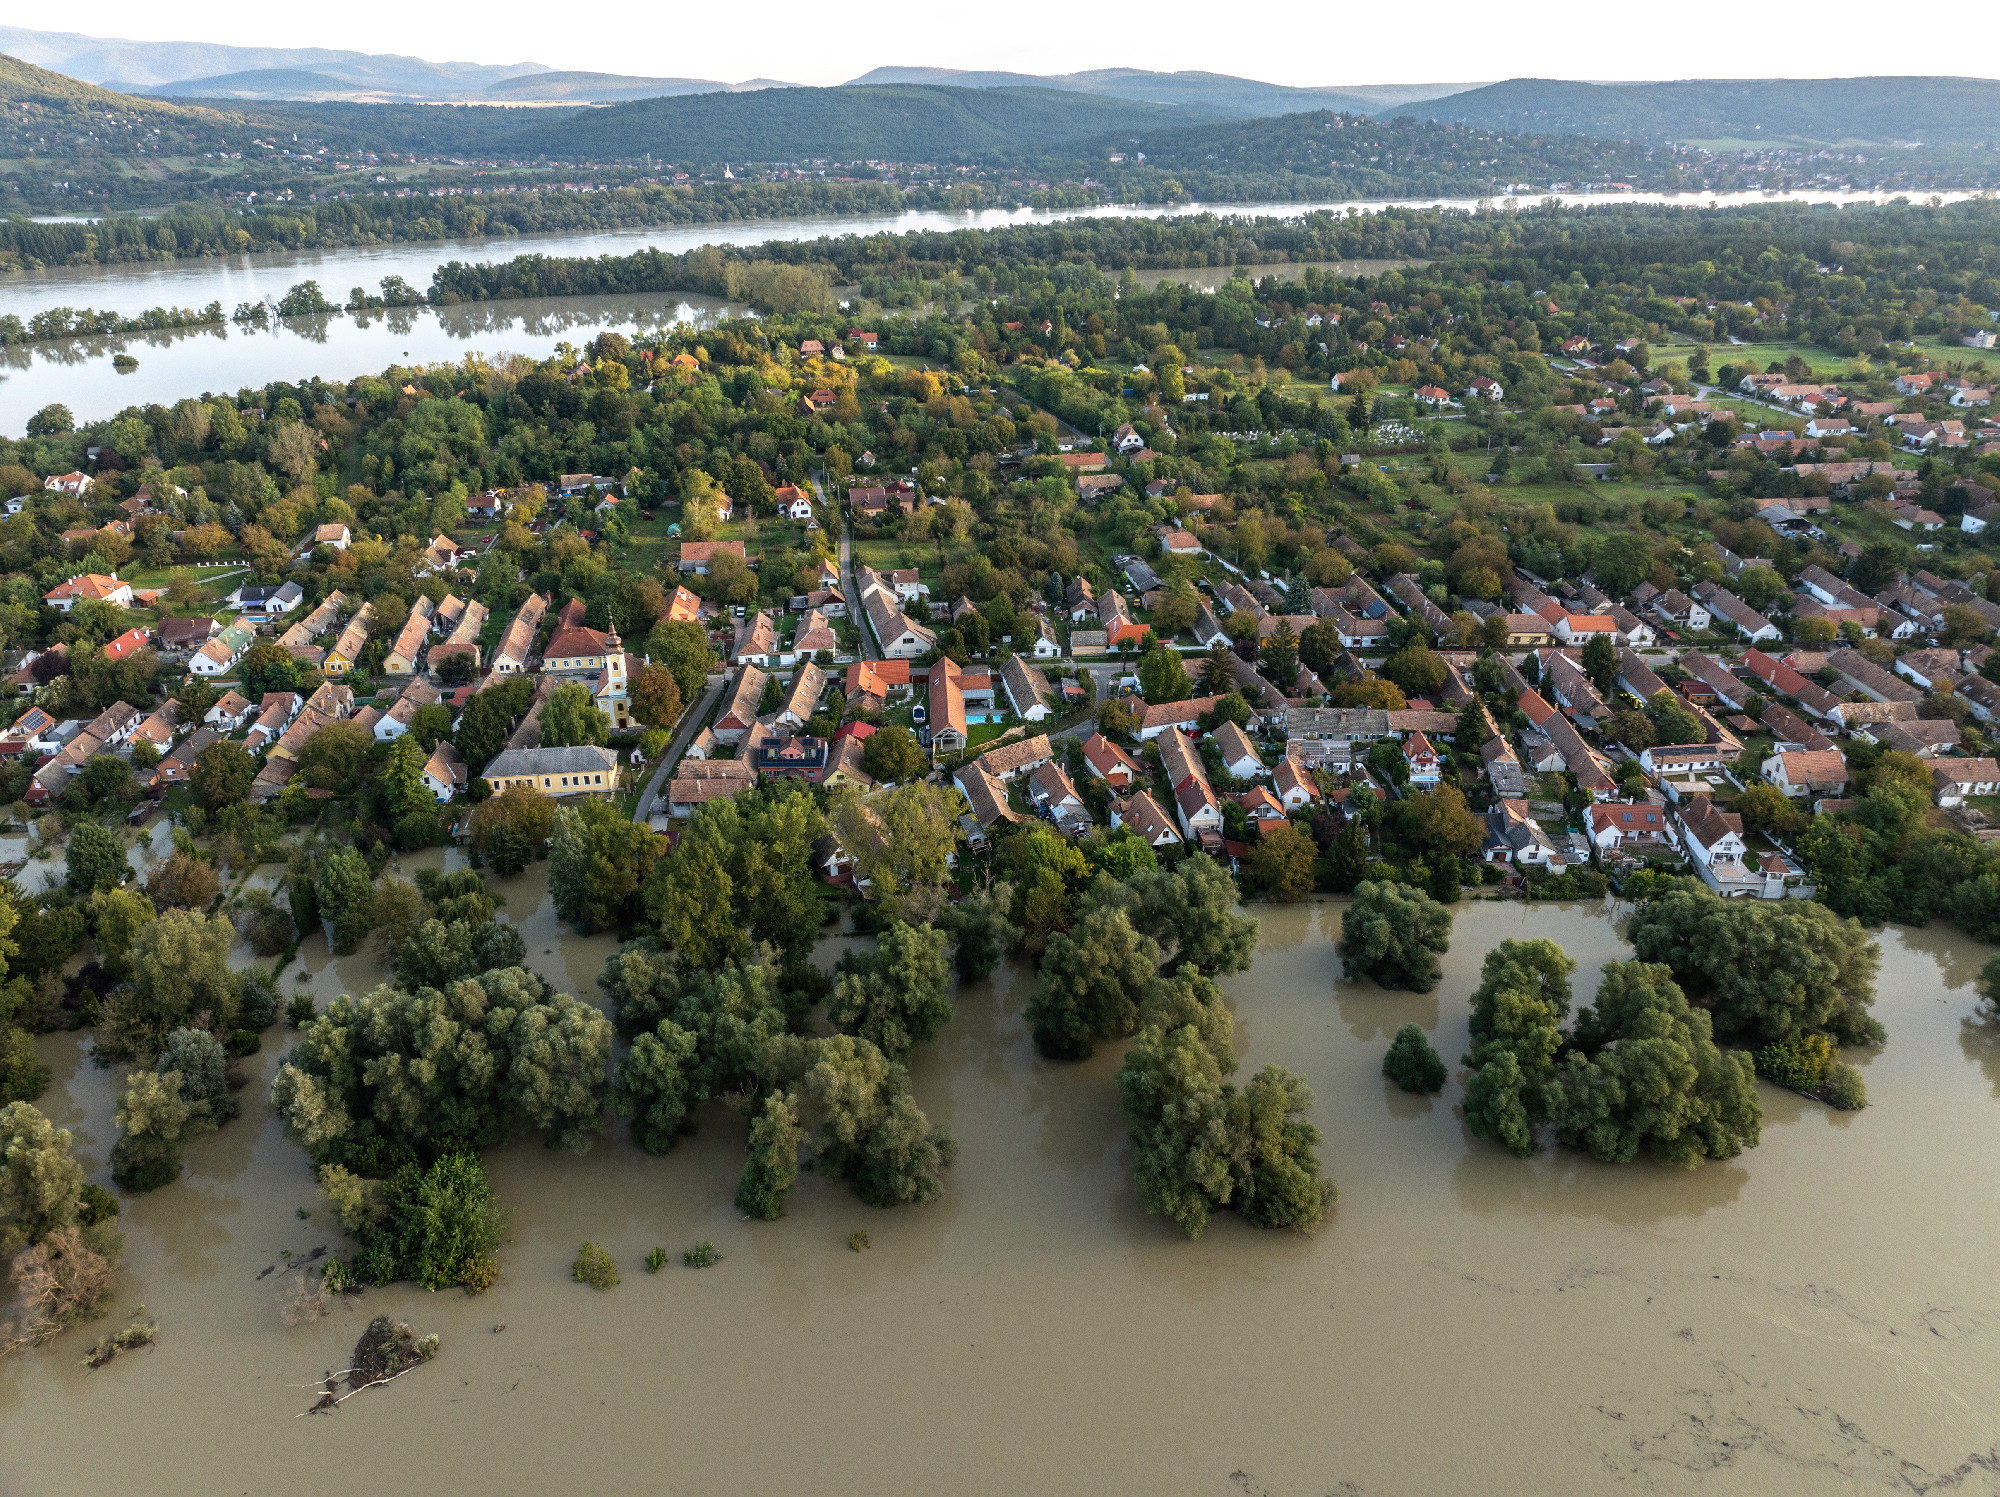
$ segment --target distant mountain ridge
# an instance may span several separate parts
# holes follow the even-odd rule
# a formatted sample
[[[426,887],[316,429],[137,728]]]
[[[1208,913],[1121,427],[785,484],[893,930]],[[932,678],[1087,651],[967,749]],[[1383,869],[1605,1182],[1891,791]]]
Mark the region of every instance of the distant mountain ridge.
[[[1061,75],[1038,75],[1000,71],[968,71],[923,67],[879,67],[844,85],[849,87],[908,84],[981,89],[1026,87],[1081,92],[1155,103],[1202,106],[1219,114],[1244,118],[1329,109],[1374,114],[1398,105],[1435,99],[1482,86],[1477,84],[1425,84],[1337,87],[1293,87],[1203,71],[1159,72],[1135,69],[1104,69]]]
[[[504,66],[454,62],[436,63],[414,57],[317,48],[266,48],[192,42],[149,42],[0,26],[0,52],[68,76],[126,93],[193,79],[217,79],[240,73],[270,70],[295,70],[345,79],[365,87],[413,96],[481,88],[520,75],[552,71],[533,61]]]
[[[1637,139],[1817,146],[1867,142],[1886,147],[1919,142],[1934,145],[2000,145],[2000,81],[1954,77],[1864,77],[1810,80],[1692,80],[1656,83],[1596,83],[1516,78],[1434,100],[1403,104],[1390,113],[1499,129]]]
[[[1041,88],[977,89],[900,85],[797,88],[649,99],[567,114],[509,135],[509,148],[566,159],[631,159],[643,151],[662,159],[700,162],[882,159],[941,163],[1026,155],[1085,145],[1093,152],[1120,134],[1225,118],[1221,110],[1131,101],[1107,96]]]

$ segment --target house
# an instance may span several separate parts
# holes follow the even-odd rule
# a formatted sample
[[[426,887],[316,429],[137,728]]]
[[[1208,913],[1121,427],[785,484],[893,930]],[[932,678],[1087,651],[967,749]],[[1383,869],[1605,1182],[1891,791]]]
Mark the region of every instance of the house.
[[[1774,746],[1781,751],[1788,748],[1811,750],[1828,750],[1834,747],[1833,740],[1780,703],[1768,701],[1763,710],[1759,725],[1773,734]]]
[[[750,760],[760,778],[800,780],[809,783],[819,783],[824,779],[830,759],[830,745],[826,740],[808,735],[783,735],[775,734],[762,738],[750,752]]]
[[[1223,722],[1212,735],[1212,740],[1219,750],[1224,770],[1236,779],[1250,780],[1261,776],[1266,772],[1262,760],[1251,740],[1241,727],[1232,722]]]
[[[1766,781],[1790,797],[1816,797],[1842,794],[1849,778],[1844,757],[1837,749],[1815,751],[1803,750],[1776,753],[1762,761],[1761,772]]]
[[[1530,612],[1504,614],[1508,635],[1508,646],[1543,646],[1548,644],[1551,637],[1547,621],[1538,614]]]
[[[256,755],[278,741],[301,708],[303,700],[296,692],[269,692],[263,697],[258,717],[246,736],[245,747],[251,754]]]
[[[436,745],[422,772],[425,783],[436,800],[441,804],[449,802],[468,785],[468,771],[466,766],[448,740],[440,739]]]
[[[1491,863],[1514,863],[1523,867],[1560,868],[1566,865],[1566,859],[1547,833],[1535,819],[1526,799],[1510,797],[1499,800],[1494,809],[1486,813],[1487,835],[1481,849],[1482,860]]]
[[[161,619],[155,631],[156,646],[163,651],[176,654],[196,649],[213,637],[220,627],[213,617],[187,617]]]
[[[1191,840],[1199,840],[1205,833],[1219,835],[1223,825],[1221,803],[1204,775],[1190,774],[1181,780],[1174,789],[1176,812],[1184,836]]]
[[[768,677],[766,672],[753,665],[745,664],[739,667],[735,680],[726,690],[715,719],[710,726],[716,740],[727,745],[739,745],[757,719],[757,710]]]
[[[909,619],[891,600],[892,596],[886,588],[876,587],[864,592],[863,610],[884,656],[890,659],[910,659],[927,653],[936,646],[937,637],[932,630]]]
[[[1648,702],[1659,692],[1669,689],[1664,681],[1631,650],[1621,650],[1619,656],[1619,661],[1615,684],[1642,702]]]
[[[350,672],[358,666],[373,629],[374,621],[374,604],[370,601],[362,604],[349,619],[332,647],[325,652],[321,668],[329,678],[337,678]]]
[[[811,495],[794,485],[784,485],[773,492],[780,516],[796,520],[809,520],[813,518],[813,503]]]
[[[1504,388],[1500,383],[1485,375],[1477,375],[1470,380],[1466,393],[1468,399],[1478,398],[1491,402],[1498,402],[1504,398]]]
[[[1303,808],[1318,799],[1319,793],[1308,772],[1288,754],[1281,759],[1273,774],[1273,789],[1280,803],[1288,813]]]
[[[1780,631],[1771,622],[1732,593],[1715,583],[1699,583],[1692,589],[1694,596],[1707,606],[1711,614],[1724,620],[1727,625],[1748,642],[1753,644],[1780,638]]]
[[[1852,690],[1880,702],[1917,702],[1922,694],[1918,689],[1878,666],[1853,649],[1843,649],[1832,653],[1826,664]]]
[[[103,645],[102,655],[106,660],[117,661],[128,657],[147,647],[151,639],[151,631],[143,627],[134,627]]]
[[[774,620],[768,612],[759,610],[736,625],[729,658],[732,663],[750,663],[767,669],[790,664],[795,657],[789,652],[781,650]],[[589,633],[593,631],[573,631],[577,633]],[[545,646],[545,664],[548,659]]]
[[[424,647],[429,637],[434,606],[428,597],[419,596],[409,613],[395,641],[383,657],[381,668],[384,675],[407,676],[414,674],[422,658]]]
[[[1695,794],[1682,807],[1679,826],[1680,842],[1704,881],[1725,894],[1740,896],[1755,892],[1748,884],[1749,876],[1743,862],[1746,847],[1740,816],[1719,810],[1709,796]]]
[[[1035,615],[1033,622],[1034,633],[1029,652],[1038,660],[1061,658],[1062,646],[1053,626],[1045,615]]]
[[[1052,757],[1050,740],[1044,733],[1001,745],[987,752],[977,761],[987,772],[1003,782],[1029,772]]]
[[[1000,672],[1002,686],[1012,709],[1023,721],[1040,722],[1049,715],[1054,699],[1054,693],[1044,672],[1018,655],[1010,655],[1002,664]]]
[[[229,605],[237,608],[245,618],[266,619],[281,617],[297,607],[303,601],[303,591],[297,582],[287,582],[276,587],[254,586],[239,587],[226,600]]]
[[[616,751],[600,746],[581,746],[504,750],[487,765],[484,776],[496,794],[519,784],[556,797],[583,794],[615,795],[618,783],[618,757]]]
[[[222,734],[229,734],[238,730],[250,715],[253,709],[249,700],[231,688],[207,710],[203,718],[204,723],[216,727]]]
[[[828,678],[826,672],[815,663],[808,662],[799,669],[774,719],[776,725],[801,730],[816,714],[818,702],[824,693]]]
[[[1948,758],[1935,761],[1932,776],[1937,803],[1941,808],[1961,805],[1968,797],[2000,794],[2000,762],[1992,758]]]
[[[541,621],[549,605],[549,600],[539,594],[531,594],[522,604],[502,635],[490,662],[491,675],[507,675],[523,672],[533,655],[535,641]]]
[[[1354,745],[1366,745],[1392,735],[1387,711],[1373,708],[1292,708],[1286,716],[1286,754],[1306,770],[1323,765],[1345,768],[1352,761]]]
[[[423,681],[412,681],[398,696],[388,709],[380,713],[366,725],[378,743],[389,743],[409,732],[414,715],[421,707],[438,703],[441,699],[440,692]],[[355,721],[361,721],[361,715],[357,714]]]
[[[1122,802],[1114,800],[1110,808],[1110,820],[1114,828],[1128,828],[1150,846],[1157,848],[1179,845],[1182,840],[1172,821],[1148,791],[1138,790]]]
[[[1440,783],[1442,778],[1442,760],[1423,732],[1416,732],[1403,744],[1403,755],[1410,771],[1410,783],[1415,786],[1432,787]]]
[[[1142,742],[1155,739],[1172,727],[1188,733],[1196,730],[1200,717],[1211,711],[1222,698],[1218,695],[1162,704],[1147,704],[1135,701],[1132,705],[1137,709],[1139,718],[1138,737]]]
[[[1068,835],[1088,828],[1091,820],[1087,808],[1070,777],[1059,763],[1051,761],[1038,767],[1029,777],[1027,794],[1032,801]]]
[[[725,759],[682,760],[669,784],[667,798],[669,816],[676,818],[688,818],[700,805],[717,800],[727,800],[757,784],[756,766],[747,759]]]
[[[954,774],[954,783],[965,796],[979,825],[988,830],[997,825],[1020,822],[1023,818],[1010,807],[1005,784],[985,768],[982,761],[974,761],[959,768]]]
[[[1678,778],[1705,771],[1718,771],[1724,768],[1729,759],[1720,745],[1655,745],[1642,750],[1637,761],[1649,775],[1662,780]]]
[[[45,604],[67,614],[77,602],[86,600],[105,602],[121,608],[133,607],[133,594],[129,584],[121,581],[114,575],[92,574],[77,574],[44,595]]]
[[[1668,624],[1696,632],[1706,632],[1712,621],[1710,610],[1678,589],[1669,589],[1652,595],[1646,605],[1651,612]]]
[[[1612,851],[1628,843],[1662,844],[1667,838],[1666,812],[1663,806],[1655,802],[1592,805],[1590,812],[1590,840],[1600,851]]]
[[[747,564],[747,554],[743,540],[723,541],[681,541],[677,567],[680,572],[707,575],[716,556],[729,553]]]
[[[135,744],[142,740],[152,745],[154,749],[164,754],[172,743],[179,729],[181,708],[178,702],[170,698],[134,729],[131,740]],[[9,736],[21,733],[27,717],[7,731]]]
[[[875,711],[880,709],[891,695],[911,690],[910,664],[907,660],[890,661],[857,661],[848,665],[845,684],[845,701],[850,708],[859,711]]]
[[[1774,691],[1792,698],[1816,717],[1825,718],[1837,711],[1841,705],[1840,699],[1824,688],[1811,681],[1794,668],[1758,650],[1753,649],[1745,651],[1744,666]]]
[[[1732,675],[1728,669],[1701,651],[1689,651],[1681,658],[1680,667],[1692,678],[1686,690],[1690,699],[1705,704],[1719,702],[1740,713],[1747,707],[1753,696],[1751,689]]]
[[[254,632],[242,624],[232,624],[194,653],[189,663],[190,670],[195,674],[209,677],[220,676],[231,670],[237,661],[255,642]]]
[[[928,677],[928,721],[925,726],[925,737],[933,753],[957,753],[969,744],[968,722],[964,702],[964,691],[961,668],[947,656],[942,656],[930,669]]]
[[[1087,767],[1094,777],[1102,780],[1114,790],[1124,790],[1144,779],[1144,770],[1132,756],[1100,732],[1094,732],[1082,744],[1082,753]]]
[[[1953,687],[1961,672],[1962,666],[1958,651],[1946,647],[1911,651],[1897,658],[1894,663],[1895,671],[1921,687],[1933,690]]]

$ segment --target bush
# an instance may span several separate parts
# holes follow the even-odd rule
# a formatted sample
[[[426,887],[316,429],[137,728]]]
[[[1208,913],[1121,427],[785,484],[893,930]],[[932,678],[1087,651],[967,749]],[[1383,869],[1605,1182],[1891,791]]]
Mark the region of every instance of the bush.
[[[577,1282],[587,1284],[598,1290],[607,1290],[621,1281],[614,1261],[606,1250],[594,1243],[584,1242],[572,1266],[572,1278]]]
[[[1413,1023],[1399,1029],[1385,1055],[1382,1073],[1405,1091],[1413,1093],[1434,1093],[1440,1091],[1447,1077],[1447,1068],[1420,1026]]]
[[[1861,1073],[1856,1067],[1838,1062],[1832,1069],[1822,1088],[1822,1095],[1829,1104],[1839,1110],[1851,1111],[1864,1109],[1867,1104],[1865,1083]]]
[[[286,1018],[290,1028],[297,1029],[311,1022],[316,1012],[314,1000],[310,993],[301,993],[293,996],[286,1005]]]
[[[644,1261],[646,1271],[650,1274],[657,1274],[666,1264],[668,1260],[667,1251],[662,1247],[656,1245],[647,1255]]]

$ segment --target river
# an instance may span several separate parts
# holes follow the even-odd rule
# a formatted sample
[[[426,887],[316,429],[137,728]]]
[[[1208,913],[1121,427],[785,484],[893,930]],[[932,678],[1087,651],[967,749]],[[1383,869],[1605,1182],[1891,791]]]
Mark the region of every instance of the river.
[[[548,354],[559,336],[581,343],[601,328],[643,327],[713,315],[721,306],[693,297],[588,298],[370,319],[298,319],[293,326],[260,333],[200,331],[144,337],[78,340],[0,350],[0,433],[19,434],[28,416],[53,401],[67,405],[79,420],[100,420],[128,406],[264,384],[273,379],[347,379],[398,363],[457,359],[470,352]],[[88,307],[133,315],[149,309],[276,300],[300,280],[315,279],[330,299],[343,302],[356,284],[372,292],[390,274],[426,290],[437,267],[453,260],[494,260],[532,253],[570,257],[630,254],[648,246],[678,253],[709,243],[741,246],[830,235],[953,230],[1104,217],[1180,217],[1198,214],[1293,217],[1320,210],[1375,212],[1391,207],[1473,208],[1492,199],[1360,201],[1356,202],[1187,204],[1166,208],[1107,206],[1084,210],[925,211],[836,219],[810,218],[393,245],[296,255],[229,257],[0,274],[0,315],[29,316],[55,306]],[[1878,202],[1891,194],[1828,191],[1779,194],[1570,193],[1534,195],[1523,202],[1555,197],[1568,204],[1674,202],[1735,206],[1767,203]],[[139,369],[121,376],[109,362],[121,350],[139,357]],[[1952,191],[1937,195],[1951,201],[1976,194]],[[1187,279],[1208,282],[1214,278],[1194,270]]]
[[[1600,908],[1463,905],[1440,991],[1416,997],[1337,980],[1337,902],[1264,912],[1256,967],[1226,982],[1247,1071],[1276,1060],[1309,1078],[1340,1203],[1317,1236],[1258,1233],[1226,1214],[1194,1243],[1139,1207],[1112,1084],[1121,1046],[1076,1066],[1036,1059],[1020,1017],[1033,977],[1017,967],[960,993],[958,1018],[914,1062],[918,1099],[962,1144],[943,1199],[929,1208],[880,1212],[807,1174],[778,1223],[741,1223],[730,1203],[746,1130],[720,1107],[668,1158],[639,1154],[617,1129],[581,1159],[519,1142],[488,1160],[511,1225],[501,1284],[484,1296],[372,1290],[314,1325],[283,1329],[264,1268],[341,1240],[263,1098],[284,1034],[267,1037],[240,1119],[195,1148],[183,1180],[125,1207],[128,1254],[113,1326],[140,1300],[161,1323],[160,1344],[91,1373],[78,1366],[89,1330],[0,1365],[0,1488],[17,1497],[143,1486],[164,1494],[332,1491],[393,1468],[397,1482],[434,1490],[767,1493],[1379,1494],[1991,1491],[2000,1461],[2000,1290],[1992,1271],[2000,1026],[1980,1016],[1971,981],[1988,951],[1945,929],[1884,932],[1879,1011],[1892,1039],[1864,1064],[1873,1107],[1845,1116],[1759,1083],[1766,1116],[1761,1148],[1691,1172],[1603,1167],[1564,1153],[1518,1162],[1464,1132],[1458,1071],[1441,1099],[1406,1098],[1378,1074],[1388,1035],[1413,1020],[1455,1061],[1482,954],[1505,936],[1551,935],[1578,958],[1580,1002],[1603,961],[1628,953]],[[293,1419],[376,1312],[443,1335],[437,1363],[326,1418]],[[91,1067],[73,1036],[40,1041],[59,1078],[42,1102],[103,1180],[114,1076]],[[506,887],[537,966],[584,995],[609,943],[558,936],[536,869]],[[331,960],[315,940],[303,962],[318,997],[376,980],[366,958]],[[569,1281],[566,1267],[584,1237],[610,1248],[625,1282],[603,1295]],[[725,1255],[713,1269],[683,1270],[678,1251],[706,1237]],[[639,1261],[657,1243],[674,1257],[655,1277]]]

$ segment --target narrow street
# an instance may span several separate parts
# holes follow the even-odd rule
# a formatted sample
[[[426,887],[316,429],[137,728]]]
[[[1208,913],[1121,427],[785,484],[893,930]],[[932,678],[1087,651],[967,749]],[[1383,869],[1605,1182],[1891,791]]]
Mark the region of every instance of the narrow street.
[[[666,786],[672,770],[708,716],[716,700],[728,681],[728,674],[708,678],[707,689],[692,709],[685,713],[680,727],[654,772],[640,800],[633,819],[642,826],[650,819],[659,798]]]
[[[847,601],[849,619],[854,623],[860,638],[861,659],[868,660],[878,658],[879,653],[861,608],[853,571],[850,536],[845,514],[829,497],[821,482],[821,475],[815,474],[809,479],[830,521],[837,521],[841,526],[838,558],[842,592]]]

